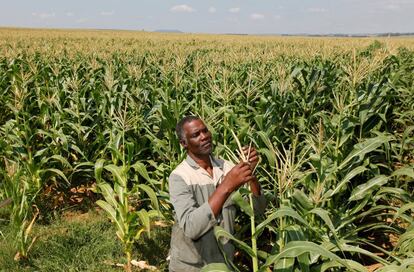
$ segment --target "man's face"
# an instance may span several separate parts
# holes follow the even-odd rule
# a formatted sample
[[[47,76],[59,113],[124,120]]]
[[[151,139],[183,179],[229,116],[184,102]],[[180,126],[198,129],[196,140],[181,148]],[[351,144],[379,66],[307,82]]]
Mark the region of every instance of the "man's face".
[[[186,141],[182,141],[181,144],[186,148],[188,153],[191,153],[195,155],[209,155],[212,150],[212,144],[211,133],[206,126],[203,121],[198,119],[184,124],[183,128],[184,134]]]

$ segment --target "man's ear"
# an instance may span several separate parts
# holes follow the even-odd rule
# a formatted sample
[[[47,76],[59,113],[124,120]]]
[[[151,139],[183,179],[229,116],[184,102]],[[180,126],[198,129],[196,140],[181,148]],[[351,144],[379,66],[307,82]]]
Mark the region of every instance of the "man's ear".
[[[186,144],[188,143],[184,140],[180,140],[180,145],[186,150],[188,145]]]

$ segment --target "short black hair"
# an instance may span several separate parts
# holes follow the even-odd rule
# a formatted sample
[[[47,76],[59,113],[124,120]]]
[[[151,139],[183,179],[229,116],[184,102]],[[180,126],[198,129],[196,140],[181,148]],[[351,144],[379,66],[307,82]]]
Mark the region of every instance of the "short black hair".
[[[185,141],[185,137],[183,129],[183,126],[187,123],[191,122],[195,120],[201,120],[201,118],[197,116],[191,115],[183,117],[177,124],[176,127],[176,134],[180,142],[183,141]]]

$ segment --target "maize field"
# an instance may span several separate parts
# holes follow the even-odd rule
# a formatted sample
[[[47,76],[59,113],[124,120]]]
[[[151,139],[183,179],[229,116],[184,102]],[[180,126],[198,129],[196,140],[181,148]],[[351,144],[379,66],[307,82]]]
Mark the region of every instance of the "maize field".
[[[253,143],[261,157],[256,173],[268,202],[265,215],[255,215],[245,198],[246,190],[240,190],[235,198],[241,207],[237,221],[237,231],[233,236],[218,227],[215,231],[217,239],[232,239],[239,254],[229,266],[238,271],[414,271],[414,38],[325,38],[176,34],[116,31],[0,29],[0,228],[10,224],[15,228],[16,261],[31,260],[30,250],[37,241],[31,230],[51,214],[78,205],[72,199],[74,189],[87,188],[83,198],[90,199],[89,209],[100,207],[115,226],[114,239],[121,240],[126,258],[125,270],[132,270],[133,247],[156,228],[158,222],[171,226],[173,212],[168,193],[168,176],[186,155],[175,136],[175,125],[184,115],[193,114],[203,118],[212,132],[216,155],[226,157],[229,151],[238,149],[232,130],[244,146]],[[228,267],[215,264],[204,271],[227,271]],[[252,269],[251,257],[258,261]]]

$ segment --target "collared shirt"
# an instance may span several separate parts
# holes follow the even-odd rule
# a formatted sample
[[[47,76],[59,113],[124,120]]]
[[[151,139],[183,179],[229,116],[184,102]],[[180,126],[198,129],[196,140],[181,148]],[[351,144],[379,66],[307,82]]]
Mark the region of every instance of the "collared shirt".
[[[219,215],[215,217],[208,202],[209,197],[211,196],[226,174],[233,168],[234,164],[228,161],[211,157],[210,158],[213,168],[213,177],[210,176],[205,169],[201,168],[189,155],[187,158],[174,169],[169,178],[169,186],[170,200],[174,207],[174,215],[175,223],[172,230],[170,257],[170,271],[198,271],[206,264],[219,262],[223,264],[224,260],[214,235],[214,226],[219,225],[232,234],[234,230],[234,222],[236,215],[236,208],[230,196],[225,202]],[[223,247],[227,257],[232,259],[234,252],[234,246],[228,241],[224,241]],[[256,202],[261,202],[264,211],[265,201],[263,195],[255,198]]]

